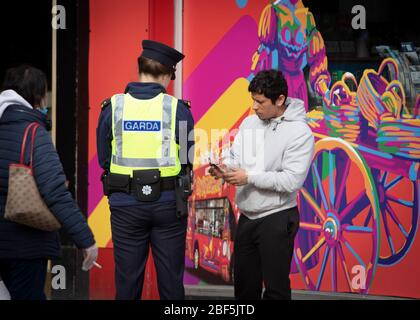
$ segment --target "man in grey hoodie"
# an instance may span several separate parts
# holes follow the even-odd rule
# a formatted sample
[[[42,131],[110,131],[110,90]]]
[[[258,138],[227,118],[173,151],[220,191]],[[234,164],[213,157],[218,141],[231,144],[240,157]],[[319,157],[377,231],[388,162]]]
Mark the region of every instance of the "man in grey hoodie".
[[[297,207],[297,192],[302,187],[311,163],[314,147],[314,140],[311,130],[306,122],[306,111],[302,100],[287,98],[287,84],[281,72],[276,70],[260,71],[251,82],[248,89],[251,93],[254,101],[253,108],[256,114],[248,117],[242,122],[231,149],[229,159],[225,159],[219,168],[213,166],[209,172],[217,178],[223,178],[226,182],[236,186],[236,203],[241,211],[234,247],[234,273],[235,299],[261,299],[262,286],[264,282],[264,299],[291,299],[291,291],[289,274],[294,245],[294,239],[299,227],[299,213]]]

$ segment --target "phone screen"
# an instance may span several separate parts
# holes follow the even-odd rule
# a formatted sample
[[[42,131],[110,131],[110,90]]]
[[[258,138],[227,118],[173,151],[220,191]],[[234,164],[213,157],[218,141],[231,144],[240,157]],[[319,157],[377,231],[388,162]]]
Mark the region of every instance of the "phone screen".
[[[223,173],[226,171],[220,167],[219,166],[215,164],[211,164],[211,166],[217,169],[221,172]]]

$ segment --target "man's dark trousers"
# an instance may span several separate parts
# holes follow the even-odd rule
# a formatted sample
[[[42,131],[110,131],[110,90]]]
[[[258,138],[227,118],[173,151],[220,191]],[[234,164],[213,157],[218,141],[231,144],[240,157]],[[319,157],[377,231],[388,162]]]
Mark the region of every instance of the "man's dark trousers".
[[[183,279],[185,260],[185,241],[187,222],[187,217],[180,218],[176,217],[176,201],[167,202],[146,202],[131,206],[111,207],[111,218],[112,236],[114,248],[116,293],[116,298],[120,300],[131,300],[140,299],[143,287],[144,273],[149,251],[149,245],[151,245],[157,276],[160,299],[181,300],[185,298]]]
[[[261,299],[262,287],[264,282],[265,289],[263,299],[291,300],[291,291],[289,274],[294,245],[294,239],[299,227],[299,213],[296,207],[271,214],[265,217],[253,220],[248,218],[242,214],[239,219],[237,233],[234,245],[234,275],[235,299],[257,300]]]

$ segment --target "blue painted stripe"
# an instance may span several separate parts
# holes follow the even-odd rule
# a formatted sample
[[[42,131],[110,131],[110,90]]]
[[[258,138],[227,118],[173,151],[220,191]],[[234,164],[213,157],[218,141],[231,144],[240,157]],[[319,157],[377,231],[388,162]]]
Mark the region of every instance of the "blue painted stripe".
[[[272,51],[272,69],[278,70],[276,69],[278,69],[278,50],[276,49]]]
[[[396,199],[399,201],[389,200],[395,202],[396,202],[400,204],[404,205],[411,208],[414,206],[414,203],[410,201],[400,199]]]
[[[346,229],[348,231],[353,231],[357,232],[358,231],[363,232],[370,233],[372,232],[372,228],[368,227],[356,226],[347,226]]]
[[[359,264],[365,268],[366,269],[365,263],[363,261],[360,257],[354,250],[346,240],[345,243],[346,247],[350,250],[354,257],[358,260]]]
[[[389,243],[391,251],[391,252],[394,256],[395,252],[394,246],[392,240],[392,239],[389,234],[388,236],[387,234],[387,236]]]
[[[387,191],[394,187],[397,183],[401,181],[403,177],[401,176],[399,176],[389,183],[385,185],[385,188]]]
[[[393,156],[390,154],[374,150],[360,145],[358,145],[358,150],[368,153],[384,158],[389,159],[393,159]]]
[[[320,284],[322,280],[325,270],[326,264],[328,259],[329,253],[330,248],[327,245],[326,251],[325,251],[323,260],[321,268],[318,279],[316,289],[319,290],[320,288]]]
[[[396,142],[394,141],[403,142],[411,143],[415,143],[418,141],[413,141],[414,136],[400,137],[391,136],[387,136],[385,137],[380,137],[376,138],[376,141],[379,142]]]
[[[324,191],[322,186],[322,182],[319,176],[318,170],[317,169],[313,163],[313,170],[315,173],[316,178],[320,191],[324,205],[326,210],[330,210],[329,209],[326,199]]]
[[[409,177],[411,181],[413,181],[417,180],[418,172],[418,165],[416,163],[412,163],[409,170]]]
[[[398,224],[399,227],[401,231],[404,235],[407,239],[409,236],[409,234],[405,231],[404,227],[400,224]]]

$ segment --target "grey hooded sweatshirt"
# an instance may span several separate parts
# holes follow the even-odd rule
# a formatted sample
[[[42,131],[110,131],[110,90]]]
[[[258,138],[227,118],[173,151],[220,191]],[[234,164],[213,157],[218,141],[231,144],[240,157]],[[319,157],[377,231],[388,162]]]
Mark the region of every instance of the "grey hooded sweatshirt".
[[[241,212],[251,219],[256,219],[264,217],[276,212],[297,206],[297,192],[303,185],[310,167],[314,149],[314,139],[312,133],[306,121],[306,114],[303,101],[298,99],[288,98],[286,102],[287,107],[283,115],[277,118],[265,121],[260,119],[255,115],[248,116],[240,126],[230,151],[230,158],[225,161],[228,167],[239,167],[248,171],[248,184],[236,189],[236,202]]]

